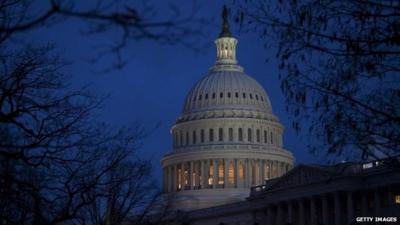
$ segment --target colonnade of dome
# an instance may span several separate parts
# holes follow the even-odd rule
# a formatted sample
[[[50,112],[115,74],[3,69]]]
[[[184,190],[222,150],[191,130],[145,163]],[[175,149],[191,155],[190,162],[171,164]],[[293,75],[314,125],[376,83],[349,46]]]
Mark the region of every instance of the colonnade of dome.
[[[247,188],[261,183],[266,179],[272,179],[280,176],[288,171],[292,166],[292,164],[274,160],[253,159],[233,158],[226,158],[218,159],[215,158],[211,159],[195,160],[172,164],[165,166],[163,170],[164,182],[164,192],[169,193],[180,191],[189,190],[227,188]]]

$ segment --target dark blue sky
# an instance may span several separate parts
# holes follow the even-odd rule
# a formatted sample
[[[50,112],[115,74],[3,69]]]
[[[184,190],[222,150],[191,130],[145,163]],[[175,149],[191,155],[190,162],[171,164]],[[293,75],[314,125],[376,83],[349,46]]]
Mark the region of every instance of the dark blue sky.
[[[126,51],[132,53],[133,58],[129,62],[122,70],[117,70],[104,74],[93,73],[98,70],[97,65],[89,64],[84,60],[96,53],[92,43],[112,40],[112,35],[106,36],[99,35],[87,37],[80,34],[85,25],[80,20],[70,19],[49,27],[31,33],[32,43],[55,43],[57,49],[61,49],[65,58],[73,63],[65,69],[65,72],[73,75],[73,87],[91,83],[93,91],[99,94],[110,94],[110,98],[105,103],[105,107],[97,112],[101,120],[114,125],[125,125],[140,119],[147,128],[152,127],[161,121],[161,125],[145,141],[140,153],[144,157],[153,161],[155,177],[161,177],[160,160],[163,154],[171,150],[170,128],[180,114],[183,104],[184,98],[196,81],[202,78],[215,61],[215,50],[214,41],[220,32],[221,14],[222,5],[231,1],[202,1],[198,15],[214,21],[206,28],[211,31],[204,38],[199,46],[205,44],[202,54],[180,45],[162,45],[149,41],[136,42],[128,46]],[[307,140],[305,135],[297,136],[291,126],[289,116],[285,109],[284,98],[279,87],[277,65],[274,57],[276,50],[272,47],[268,49],[263,48],[265,40],[261,40],[254,34],[239,33],[239,32],[231,17],[231,29],[238,40],[237,56],[239,63],[244,67],[245,72],[257,80],[266,90],[271,100],[274,113],[278,116],[286,129],[284,135],[284,146],[293,153],[296,158],[296,163],[310,163],[318,161],[321,157],[314,156],[307,152],[306,143],[313,140]],[[181,10],[190,10],[191,3],[176,1]],[[105,60],[112,61],[114,56],[106,56]],[[162,4],[156,10],[162,10]]]

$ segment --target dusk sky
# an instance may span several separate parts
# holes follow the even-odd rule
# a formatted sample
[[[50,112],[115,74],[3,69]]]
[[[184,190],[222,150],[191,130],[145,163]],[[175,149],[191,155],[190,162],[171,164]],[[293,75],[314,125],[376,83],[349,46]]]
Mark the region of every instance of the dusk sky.
[[[144,142],[144,146],[139,152],[144,158],[151,159],[154,166],[155,178],[161,177],[161,171],[160,160],[165,153],[171,150],[171,145],[170,129],[181,112],[186,94],[197,81],[207,74],[208,69],[214,64],[216,56],[214,41],[217,37],[221,28],[221,12],[223,4],[228,4],[232,1],[201,1],[198,15],[213,21],[206,27],[207,33],[197,47],[204,46],[203,51],[199,53],[181,45],[163,45],[150,41],[133,42],[125,50],[133,56],[123,69],[111,71],[103,74],[95,73],[101,65],[93,65],[84,60],[98,52],[91,46],[104,40],[108,41],[113,40],[112,35],[108,36],[97,35],[91,36],[83,36],[79,33],[87,26],[80,21],[73,19],[66,20],[49,27],[34,31],[31,35],[33,43],[55,43],[57,50],[61,49],[65,59],[72,63],[64,69],[65,73],[73,75],[73,87],[78,87],[89,83],[93,91],[100,95],[110,94],[103,109],[98,111],[99,119],[116,126],[128,124],[138,120],[147,128],[153,128],[158,122],[162,123]],[[306,150],[306,145],[310,140],[304,135],[297,136],[292,128],[289,115],[285,109],[285,101],[281,91],[276,62],[274,58],[276,51],[273,47],[264,49],[264,40],[260,40],[255,34],[242,33],[241,34],[231,15],[231,31],[238,40],[237,57],[240,65],[245,68],[245,72],[257,80],[265,89],[270,97],[274,114],[278,116],[285,128],[284,137],[284,147],[293,153],[296,159],[296,164],[320,162],[321,157],[312,155]],[[181,11],[189,10],[192,4],[187,1],[174,1]],[[165,2],[155,8],[160,14],[164,13]],[[104,59],[114,60],[112,54]]]

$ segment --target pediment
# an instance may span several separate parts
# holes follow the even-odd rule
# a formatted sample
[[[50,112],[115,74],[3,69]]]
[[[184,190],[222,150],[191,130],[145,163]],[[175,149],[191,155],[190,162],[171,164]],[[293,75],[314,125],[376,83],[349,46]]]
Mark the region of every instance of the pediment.
[[[314,166],[300,165],[287,173],[278,179],[271,187],[271,189],[278,189],[286,187],[295,186],[314,183],[324,180],[329,180],[338,173],[327,168],[320,167]]]

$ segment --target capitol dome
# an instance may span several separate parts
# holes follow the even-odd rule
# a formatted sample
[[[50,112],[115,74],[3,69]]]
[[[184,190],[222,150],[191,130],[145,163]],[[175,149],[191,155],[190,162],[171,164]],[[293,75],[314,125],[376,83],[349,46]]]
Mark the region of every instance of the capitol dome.
[[[190,91],[185,100],[182,114],[177,120],[171,131],[173,139],[173,149],[162,158],[164,192],[169,196],[173,196],[172,205],[175,209],[190,210],[214,206],[243,200],[249,196],[250,187],[263,184],[264,180],[271,179],[281,176],[293,167],[294,156],[283,148],[283,142],[282,138],[284,129],[279,120],[273,113],[269,98],[263,87],[255,80],[245,73],[243,68],[236,61],[236,49],[237,41],[232,35],[229,29],[226,9],[224,9],[224,20],[222,32],[215,42],[217,49],[217,59],[215,65],[210,68],[206,76],[197,82]]]

